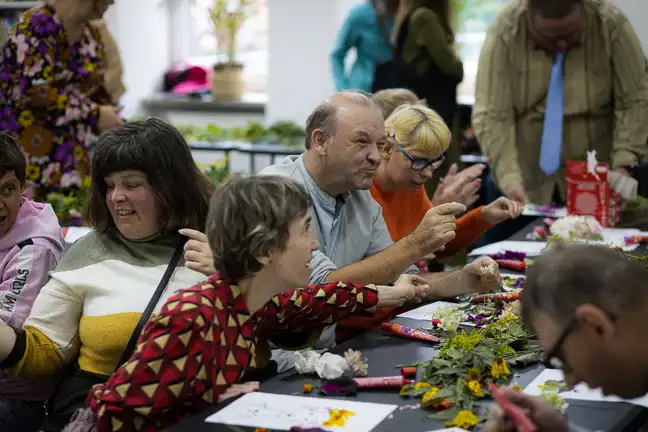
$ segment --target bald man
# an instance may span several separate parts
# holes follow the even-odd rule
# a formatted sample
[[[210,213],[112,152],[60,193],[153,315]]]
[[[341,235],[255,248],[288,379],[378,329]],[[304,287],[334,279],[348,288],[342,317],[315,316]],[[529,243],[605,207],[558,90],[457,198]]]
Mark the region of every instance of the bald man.
[[[383,219],[381,209],[369,192],[381,160],[380,151],[387,139],[381,109],[367,96],[351,91],[345,91],[337,94],[320,104],[309,116],[306,126],[306,150],[301,156],[289,156],[281,163],[265,168],[260,174],[288,176],[304,185],[312,198],[312,228],[321,244],[321,250],[314,253],[311,265],[311,283],[335,282],[341,280],[364,284],[392,284],[402,273],[417,273],[418,269],[412,264],[438,250],[454,237],[455,216],[467,209],[462,204],[452,203],[436,207],[429,211],[415,231],[400,241],[393,243]],[[448,298],[471,292],[488,291],[499,287],[499,273],[494,263],[487,259],[475,261],[459,271],[421,275],[430,283],[427,294],[430,299]],[[316,347],[331,347],[334,342],[333,333],[327,332]],[[493,269],[488,277],[484,277],[483,268]]]

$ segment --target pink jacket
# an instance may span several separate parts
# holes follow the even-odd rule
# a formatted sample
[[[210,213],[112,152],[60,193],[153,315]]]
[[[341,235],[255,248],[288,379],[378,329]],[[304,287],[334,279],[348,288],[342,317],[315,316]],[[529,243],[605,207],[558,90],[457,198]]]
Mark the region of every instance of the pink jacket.
[[[0,319],[13,328],[20,329],[30,312],[36,297],[47,281],[50,270],[54,269],[64,253],[64,242],[61,229],[54,211],[50,205],[30,201],[25,199],[22,204],[15,224],[7,234],[0,239]],[[0,396],[6,396],[28,400],[41,400],[47,398],[52,389],[51,380],[34,382],[25,380],[19,377],[11,377],[0,375]]]

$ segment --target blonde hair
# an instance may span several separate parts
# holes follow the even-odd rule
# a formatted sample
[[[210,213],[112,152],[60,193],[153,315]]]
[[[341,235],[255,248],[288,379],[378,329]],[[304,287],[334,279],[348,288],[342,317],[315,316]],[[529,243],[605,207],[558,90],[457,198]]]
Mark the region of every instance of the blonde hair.
[[[380,108],[384,118],[386,119],[400,106],[404,104],[419,105],[425,106],[425,101],[419,99],[415,93],[407,89],[401,88],[396,88],[392,89],[381,90],[372,95],[372,99],[376,105]]]
[[[389,116],[385,122],[385,130],[388,135],[389,141],[400,145],[407,150],[416,150],[430,155],[430,157],[438,157],[448,149],[451,141],[451,132],[441,117],[433,110],[425,106],[420,105],[404,104],[399,107]]]

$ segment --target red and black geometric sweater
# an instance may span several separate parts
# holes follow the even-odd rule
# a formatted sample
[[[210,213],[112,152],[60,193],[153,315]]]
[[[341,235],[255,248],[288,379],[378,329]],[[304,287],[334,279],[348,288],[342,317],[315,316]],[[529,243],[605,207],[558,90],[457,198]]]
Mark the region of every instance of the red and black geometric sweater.
[[[186,416],[206,409],[248,370],[255,367],[255,348],[258,343],[259,327],[266,334],[286,328],[308,330],[320,329],[351,314],[373,313],[379,300],[377,290],[374,285],[360,286],[349,283],[331,283],[283,292],[267,303],[264,308],[251,315],[237,286],[213,276],[203,283],[180,291],[168,299],[159,313],[150,319],[143,329],[135,351],[128,362],[116,371],[105,384],[94,386],[88,397],[88,404],[96,416],[97,431],[158,431],[176,423]]]

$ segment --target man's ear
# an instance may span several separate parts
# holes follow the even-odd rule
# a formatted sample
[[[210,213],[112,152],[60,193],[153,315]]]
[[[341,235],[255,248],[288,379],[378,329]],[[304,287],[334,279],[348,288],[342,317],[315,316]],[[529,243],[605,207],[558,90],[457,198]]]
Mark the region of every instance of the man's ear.
[[[326,152],[327,137],[321,129],[314,129],[311,135],[311,147],[316,151],[321,154],[325,154]]]
[[[271,264],[272,261],[270,257],[268,256],[264,256],[262,257],[256,257],[257,261],[265,267],[266,267]]]

